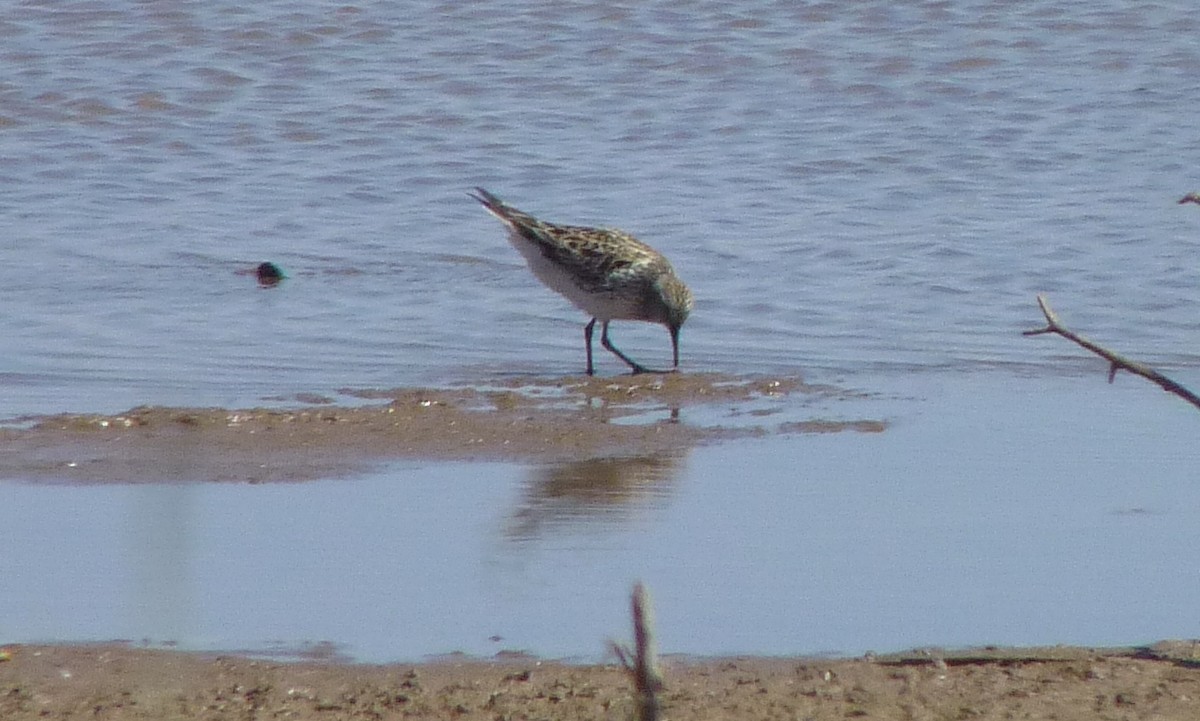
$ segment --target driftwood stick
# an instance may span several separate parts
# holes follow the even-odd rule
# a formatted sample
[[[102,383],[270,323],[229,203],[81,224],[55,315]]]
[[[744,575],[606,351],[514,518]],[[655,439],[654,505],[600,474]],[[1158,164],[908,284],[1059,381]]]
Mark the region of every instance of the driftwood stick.
[[[1038,294],[1037,301],[1047,321],[1047,327],[1023,332],[1027,336],[1051,333],[1060,335],[1110,362],[1108,379],[1111,384],[1119,370],[1124,370],[1144,378],[1158,385],[1165,390],[1178,396],[1200,409],[1200,397],[1178,383],[1142,363],[1127,359],[1120,355],[1103,347],[1063,326],[1043,295]]]
[[[641,582],[635,585],[632,596],[632,612],[635,636],[635,643],[632,651],[615,643],[610,643],[611,647],[634,682],[638,699],[638,710],[637,717],[639,721],[658,721],[660,709],[658,694],[663,688],[663,681],[658,665],[653,636],[653,621],[648,594]]]

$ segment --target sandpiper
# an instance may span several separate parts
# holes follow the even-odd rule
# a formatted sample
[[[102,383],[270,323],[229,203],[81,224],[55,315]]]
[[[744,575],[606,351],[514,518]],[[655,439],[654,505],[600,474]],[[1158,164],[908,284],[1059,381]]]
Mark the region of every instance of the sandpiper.
[[[593,375],[592,338],[597,321],[601,322],[601,345],[629,365],[634,374],[656,372],[632,360],[613,345],[608,336],[609,322],[613,320],[635,320],[662,324],[668,328],[672,343],[673,371],[679,369],[678,334],[693,307],[692,291],[678,278],[670,262],[660,253],[622,230],[560,225],[544,222],[505,203],[484,189],[476,187],[472,196],[509,228],[509,241],[524,257],[536,277],[592,317],[585,330],[588,375]]]

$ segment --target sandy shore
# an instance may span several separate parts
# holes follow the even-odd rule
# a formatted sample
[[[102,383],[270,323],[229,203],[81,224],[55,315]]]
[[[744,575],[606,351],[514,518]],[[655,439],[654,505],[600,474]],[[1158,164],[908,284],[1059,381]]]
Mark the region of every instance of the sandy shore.
[[[298,399],[294,410],[139,407],[113,415],[75,414],[15,419],[0,429],[0,478],[45,483],[161,482],[280,482],[344,476],[393,459],[559,461],[584,457],[647,455],[729,439],[793,433],[887,432],[887,419],[787,415],[779,409],[803,409],[857,396],[841,389],[808,386],[797,378],[734,378],[710,374],[592,379],[524,379],[488,389],[405,389],[353,392],[365,405],[334,405],[321,398]],[[484,661],[451,657],[430,663],[375,666],[314,659],[285,663],[232,655],[197,654],[114,645],[0,646],[0,719],[475,719],[629,719],[634,709],[630,682],[616,665],[571,665],[516,656]],[[671,719],[1011,719],[1193,719],[1200,716],[1200,643],[1166,642],[1145,649],[988,649],[955,654],[924,653],[865,659],[667,659],[664,716]]]
[[[617,666],[577,666],[517,657],[486,662],[451,658],[431,663],[372,666],[317,662],[280,663],[235,656],[216,656],[104,645],[96,646],[8,646],[0,656],[0,718],[10,721],[41,719],[487,719],[630,719],[634,703],[628,678]],[[736,658],[665,661],[664,718],[675,719],[1048,719],[1071,720],[1126,719],[1193,720],[1200,712],[1200,642],[1166,642],[1144,649],[989,649],[956,654],[920,653],[885,658],[845,660]]]
[[[346,476],[395,459],[563,461],[608,456],[638,457],[674,451],[723,440],[772,434],[885,431],[887,421],[869,418],[810,418],[789,422],[773,422],[780,407],[802,407],[809,402],[854,395],[828,386],[812,386],[790,377],[740,378],[710,373],[597,378],[519,379],[494,388],[411,388],[344,392],[363,400],[364,406],[334,405],[313,397],[296,410],[139,407],[115,415],[69,414],[16,419],[0,430],[0,478],[54,483],[135,482],[280,482]]]

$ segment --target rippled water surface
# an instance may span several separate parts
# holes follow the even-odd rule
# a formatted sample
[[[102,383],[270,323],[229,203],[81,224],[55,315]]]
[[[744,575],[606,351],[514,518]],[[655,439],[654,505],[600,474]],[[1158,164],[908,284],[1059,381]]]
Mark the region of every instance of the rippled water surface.
[[[0,198],[3,413],[120,409],[139,402],[238,404],[273,395],[526,372],[576,372],[581,365],[580,314],[537,284],[505,241],[500,226],[464,194],[477,184],[553,221],[620,225],[667,252],[699,298],[683,338],[689,369],[859,372],[891,367],[985,371],[997,365],[1050,365],[1061,346],[1020,342],[1013,333],[1039,319],[1032,295],[1045,291],[1082,327],[1172,365],[1194,365],[1199,271],[1192,261],[1200,209],[1173,204],[1194,182],[1200,59],[1190,5],[1003,3],[730,6],[726,3],[554,4],[520,2],[339,5],[296,2],[128,4],[21,3],[0,13],[4,83],[0,87]],[[665,354],[662,330],[625,324],[614,331],[641,355]],[[234,273],[265,259],[279,263],[293,278],[271,292]]]
[[[607,518],[527,547],[503,532],[539,516],[505,518],[532,468],[420,465],[352,483],[269,488],[0,488],[5,507],[79,519],[9,559],[46,598],[82,589],[65,570],[50,587],[33,581],[39,568],[72,557],[71,544],[137,546],[145,532],[164,556],[116,568],[98,601],[121,609],[173,563],[171,547],[200,548],[194,582],[208,594],[236,591],[218,572],[278,581],[267,611],[311,602],[313,618],[358,621],[360,606],[339,606],[335,593],[361,588],[354,602],[413,597],[413,608],[385,606],[377,625],[417,633],[406,611],[445,609],[422,628],[464,624],[470,632],[387,649],[333,626],[252,620],[245,634],[224,617],[178,631],[199,644],[332,639],[374,658],[468,648],[493,632],[540,653],[591,653],[591,638],[619,631],[627,583],[643,573],[678,623],[700,623],[696,611],[743,615],[769,634],[860,598],[899,600],[869,620],[876,633],[836,632],[863,620],[843,616],[826,635],[734,636],[708,647],[664,631],[674,651],[793,652],[943,641],[1142,640],[1145,634],[1195,635],[1162,605],[1163,623],[1119,624],[1099,611],[1067,620],[1047,610],[1065,594],[1085,595],[1124,558],[1148,586],[1196,580],[1175,551],[1196,549],[1192,536],[1147,541],[1147,535],[1195,527],[1193,410],[1130,378],[1106,387],[1101,363],[1058,338],[1019,336],[1042,321],[1033,296],[1044,291],[1072,327],[1200,386],[1199,207],[1174,202],[1196,184],[1200,62],[1195,9],[1187,3],[535,3],[94,2],[6,4],[0,17],[0,418],[64,411],[118,411],[141,403],[239,407],[365,389],[581,372],[583,317],[531,277],[495,222],[465,192],[477,184],[550,221],[623,226],[667,253],[698,299],[682,337],[684,370],[795,374],[880,395],[861,415],[890,419],[890,432],[696,450],[670,475],[677,489],[612,527]],[[483,614],[498,597],[514,607],[554,605],[564,627],[603,605],[602,627],[526,640]],[[79,609],[58,607],[47,624],[0,625],[8,637],[171,636],[170,626],[71,623]],[[670,354],[662,328],[617,322],[613,336],[630,355],[658,364]],[[444,538],[446,518],[462,517],[479,529],[423,568],[392,566]],[[308,587],[307,565],[332,559],[355,575]],[[710,565],[699,534],[750,539]],[[219,615],[221,598],[168,595],[155,602]],[[270,259],[291,277],[264,290],[246,272]],[[950,447],[927,434],[956,428],[954,413],[980,425]],[[370,524],[398,527],[387,548],[367,551]],[[989,627],[1007,593],[1035,599]],[[957,615],[978,633],[938,633],[935,621]],[[594,564],[609,564],[602,595],[582,583]],[[1076,412],[1115,418],[1101,441]],[[1029,412],[1018,400],[1026,389],[1056,399]],[[917,482],[926,468],[945,470],[931,488]],[[42,534],[10,518],[3,533]],[[1020,630],[1034,617],[1061,634]],[[691,606],[679,599],[697,586],[706,592]],[[858,516],[858,502],[887,509]],[[601,372],[624,370],[606,354]]]

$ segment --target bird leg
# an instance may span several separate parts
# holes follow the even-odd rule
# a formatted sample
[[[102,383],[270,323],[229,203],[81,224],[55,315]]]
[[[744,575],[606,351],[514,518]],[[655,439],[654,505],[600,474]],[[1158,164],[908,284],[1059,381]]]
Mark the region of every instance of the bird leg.
[[[678,344],[679,330],[679,326],[669,326],[669,330],[672,343],[673,357],[673,371],[678,371],[679,359],[679,349]]]
[[[636,362],[631,359],[615,347],[610,341],[608,335],[608,321],[602,322],[602,333],[601,340],[602,346],[614,354],[630,366],[634,375],[644,373],[650,373],[655,372]]]
[[[586,373],[590,376],[594,375],[592,351],[592,340],[594,327],[597,319],[593,318],[586,326],[584,332],[585,336],[586,354],[587,360]],[[605,328],[608,328],[606,323]]]

